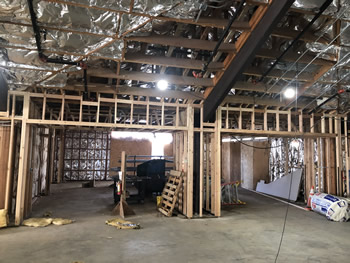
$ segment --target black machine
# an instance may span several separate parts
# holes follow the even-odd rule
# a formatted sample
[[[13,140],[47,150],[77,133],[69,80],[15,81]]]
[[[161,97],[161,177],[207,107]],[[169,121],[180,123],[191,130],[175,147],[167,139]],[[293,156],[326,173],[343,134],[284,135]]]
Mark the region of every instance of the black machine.
[[[147,178],[146,192],[149,193],[158,192],[162,192],[163,189],[166,181],[165,172],[165,165],[167,161],[162,159],[156,159],[148,161],[147,161],[137,166],[137,177],[146,178]]]
[[[136,176],[126,176],[126,189],[128,194],[127,201],[132,201],[143,202],[146,195],[152,194],[153,192],[161,193],[163,189],[166,182],[166,178],[165,174],[166,168],[166,162],[170,162],[163,159],[153,159],[155,160],[150,160],[138,165],[136,171],[137,171]],[[119,180],[119,176],[117,175],[112,177],[114,181],[113,193],[115,203],[119,202],[120,196],[117,192],[117,184]],[[121,169],[117,168],[112,168],[110,169],[117,172]]]

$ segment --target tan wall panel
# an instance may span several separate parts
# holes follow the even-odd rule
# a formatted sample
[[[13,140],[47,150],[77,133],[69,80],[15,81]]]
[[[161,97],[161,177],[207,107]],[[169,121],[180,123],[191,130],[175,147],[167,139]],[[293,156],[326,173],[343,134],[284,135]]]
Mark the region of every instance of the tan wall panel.
[[[143,140],[121,139],[111,139],[110,168],[115,167],[119,167],[120,165],[119,161],[121,157],[121,151],[125,151],[127,155],[151,155],[152,153],[152,143],[148,140]],[[173,143],[165,145],[164,150],[164,155],[167,156],[173,156]],[[172,164],[167,164],[168,167],[172,167]]]
[[[150,141],[146,140],[129,140],[111,139],[110,167],[119,167],[120,165],[119,161],[121,158],[121,152],[124,151],[126,152],[126,155],[151,155],[152,147],[152,145]]]

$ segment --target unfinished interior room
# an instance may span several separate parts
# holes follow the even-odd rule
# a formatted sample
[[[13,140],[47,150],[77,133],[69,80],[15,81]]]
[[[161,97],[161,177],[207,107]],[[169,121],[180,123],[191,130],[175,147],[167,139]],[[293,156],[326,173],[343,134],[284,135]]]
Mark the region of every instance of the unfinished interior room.
[[[350,0],[103,0],[0,0],[0,262],[78,262],[349,262],[350,254],[350,170],[348,114],[350,109]]]

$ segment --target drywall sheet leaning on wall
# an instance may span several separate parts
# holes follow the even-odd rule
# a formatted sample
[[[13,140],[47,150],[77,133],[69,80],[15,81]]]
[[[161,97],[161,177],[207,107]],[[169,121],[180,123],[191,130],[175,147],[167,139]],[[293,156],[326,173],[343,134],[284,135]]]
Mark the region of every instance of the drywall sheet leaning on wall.
[[[265,181],[261,180],[257,185],[256,191],[283,198],[288,199],[292,201],[296,201],[297,199],[300,187],[300,183],[302,174],[302,169],[297,169],[291,173],[268,184],[265,184]],[[289,194],[289,189],[290,191],[290,197]]]

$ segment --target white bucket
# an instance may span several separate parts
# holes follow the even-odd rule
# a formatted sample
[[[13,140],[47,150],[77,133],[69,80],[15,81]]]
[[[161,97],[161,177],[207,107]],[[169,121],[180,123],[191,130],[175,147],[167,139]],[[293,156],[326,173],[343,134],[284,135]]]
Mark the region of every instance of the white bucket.
[[[330,221],[344,222],[348,221],[350,216],[350,208],[347,201],[331,195],[323,193],[317,193],[312,196],[311,203],[311,207],[313,211],[320,213],[326,216]]]

